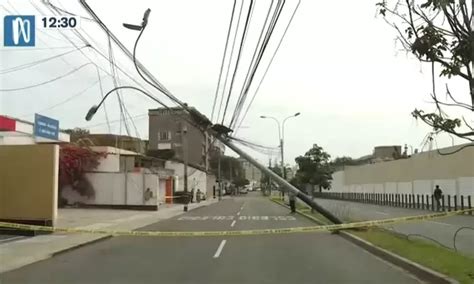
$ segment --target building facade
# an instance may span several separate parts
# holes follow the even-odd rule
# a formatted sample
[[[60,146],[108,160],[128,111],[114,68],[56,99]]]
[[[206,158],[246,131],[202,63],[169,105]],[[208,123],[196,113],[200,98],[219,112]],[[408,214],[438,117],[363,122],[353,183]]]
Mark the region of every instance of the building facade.
[[[250,184],[255,187],[259,187],[261,182],[262,174],[260,170],[246,160],[242,158],[238,158],[242,166],[244,173],[244,175],[245,179],[249,180]]]
[[[203,132],[188,122],[191,118],[188,114],[184,112],[182,108],[160,108],[149,110],[149,135],[148,150],[174,150],[174,159],[182,161],[184,160],[183,142],[186,141],[187,145],[187,151],[188,163],[194,165],[204,168],[208,171],[209,161],[209,150],[213,142],[211,138],[207,133]],[[183,136],[183,130],[186,130]]]

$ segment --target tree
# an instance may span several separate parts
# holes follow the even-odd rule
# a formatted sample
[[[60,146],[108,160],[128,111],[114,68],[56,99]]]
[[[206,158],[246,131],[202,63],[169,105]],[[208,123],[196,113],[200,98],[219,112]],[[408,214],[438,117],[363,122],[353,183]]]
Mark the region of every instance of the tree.
[[[268,169],[269,169],[279,176],[282,177],[282,174],[281,167],[277,166],[269,166]],[[261,184],[263,184],[268,185],[270,183],[270,179],[268,175],[264,174],[263,173],[261,180]]]
[[[344,156],[340,157],[336,157],[331,163],[335,166],[355,165],[356,163],[351,157]]]
[[[242,187],[246,185],[249,185],[250,183],[251,182],[247,179],[242,177],[238,177],[233,180],[233,184],[237,187]]]
[[[413,117],[422,121],[433,128],[435,134],[443,132],[474,142],[474,130],[464,117],[458,118],[452,118],[446,113],[449,108],[460,108],[474,113],[474,79],[473,75],[474,45],[474,1],[471,0],[471,9],[465,0],[426,0],[422,1],[408,0],[394,0],[390,6],[385,0],[376,4],[379,12],[384,18],[386,22],[396,30],[398,35],[397,39],[404,49],[416,56],[422,62],[430,63],[432,70],[432,91],[431,96],[436,106],[436,112],[426,112],[416,108],[412,113]],[[463,79],[468,87],[468,91],[464,94],[453,95],[446,84],[446,100],[441,100],[436,92],[435,67],[441,67],[439,75],[450,78],[454,76]],[[470,103],[462,102],[469,99]]]
[[[62,130],[66,133],[70,135],[70,140],[71,142],[75,142],[79,140],[80,138],[90,134],[90,130],[77,127],[72,129],[68,129]]]
[[[99,160],[106,157],[107,153],[101,153],[95,152],[85,147],[81,147],[70,144],[68,145],[60,145],[59,166],[59,189],[60,193],[65,186],[69,185],[82,196],[92,197],[95,193],[94,189],[90,183],[85,177],[85,172],[95,169],[99,164]]]
[[[310,149],[302,156],[297,157],[295,160],[299,167],[298,171],[296,172],[295,179],[293,182],[294,184],[298,184],[300,188],[305,184],[318,185],[320,192],[322,188],[329,189],[331,185],[332,176],[333,168],[330,162],[330,155],[324,151],[324,149],[316,144],[313,144],[313,147]]]
[[[221,178],[230,180],[231,178],[233,179],[239,176],[243,176],[244,174],[244,170],[240,161],[236,158],[229,156],[221,155]],[[213,172],[217,174],[218,170],[218,163],[219,155],[212,155],[210,158],[210,168]]]

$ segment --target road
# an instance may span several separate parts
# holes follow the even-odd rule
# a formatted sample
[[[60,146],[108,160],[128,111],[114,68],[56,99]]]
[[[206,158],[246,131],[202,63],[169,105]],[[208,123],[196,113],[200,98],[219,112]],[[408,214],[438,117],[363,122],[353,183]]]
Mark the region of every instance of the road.
[[[1,275],[0,283],[197,283],[420,283],[417,279],[406,272],[389,264],[336,235],[325,233],[305,233],[301,234],[272,235],[243,237],[174,238],[132,237],[116,237],[82,247]],[[235,230],[291,227],[315,225],[311,221],[298,215],[292,215],[284,208],[255,193],[244,196],[227,199],[215,204],[197,209],[182,215],[147,226],[142,230],[185,231],[218,230]]]
[[[456,231],[462,227],[468,227],[473,229],[464,229],[459,232],[456,237],[456,246],[457,250],[465,254],[474,255],[474,216],[455,216],[420,222],[396,224],[387,227],[395,231],[407,235],[411,238],[425,239],[427,237],[436,241],[449,248],[454,249],[454,242],[453,238]],[[429,214],[434,212],[430,211],[384,206],[337,200],[323,199],[315,198],[316,202],[339,217],[344,220],[373,220],[415,215]]]

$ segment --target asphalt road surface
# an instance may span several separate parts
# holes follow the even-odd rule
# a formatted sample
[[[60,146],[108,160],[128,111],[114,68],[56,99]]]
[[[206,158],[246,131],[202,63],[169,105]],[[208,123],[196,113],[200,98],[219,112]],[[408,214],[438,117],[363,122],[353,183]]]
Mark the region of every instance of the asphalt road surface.
[[[61,254],[49,259],[0,275],[0,283],[186,283],[419,283],[419,281],[408,273],[391,265],[336,235],[325,233],[303,233],[298,234],[271,235],[243,237],[174,238],[132,237],[116,237]],[[290,214],[288,210],[262,197],[256,192],[248,195],[225,200],[143,228],[143,230],[183,231],[256,229],[310,226],[315,224],[301,216]]]

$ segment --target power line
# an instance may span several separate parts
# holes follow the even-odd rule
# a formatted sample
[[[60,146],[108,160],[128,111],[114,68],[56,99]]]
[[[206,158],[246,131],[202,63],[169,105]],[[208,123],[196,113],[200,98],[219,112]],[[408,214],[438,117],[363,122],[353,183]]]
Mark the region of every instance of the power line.
[[[96,70],[99,83],[102,100],[104,98],[104,94],[102,82],[101,77],[99,72],[99,68],[96,65]],[[104,103],[104,112],[108,128],[108,131],[111,132],[111,131],[108,114],[107,109],[105,102]]]
[[[76,49],[69,51],[59,54],[49,57],[45,58],[35,61],[20,65],[13,67],[0,70],[0,74],[5,74],[14,72],[29,68],[54,59],[73,53],[77,51]],[[84,46],[79,49],[81,49],[86,47],[88,46]]]
[[[112,78],[113,80],[114,88],[117,88],[119,85],[117,81],[115,65],[115,59],[113,54],[113,50],[110,35],[108,38],[108,51],[109,55],[110,69],[113,76]],[[121,92],[117,91],[117,97],[119,104],[119,108],[121,116],[123,119],[126,131],[129,136],[130,136],[130,131],[126,122],[126,120],[124,112],[124,105],[122,101]],[[121,123],[120,125],[120,132],[121,130]]]
[[[58,7],[54,5],[49,1],[51,0],[43,0],[43,2],[47,5],[48,5],[52,8],[58,12],[62,12],[66,14],[74,16],[79,17],[82,19],[94,22],[96,22],[95,20],[87,17],[81,16]],[[60,6],[61,5],[62,6],[60,2],[58,2]]]
[[[245,119],[252,104],[259,90],[261,85],[265,78],[272,63],[274,59],[289,28],[298,9],[300,5],[301,1],[302,0],[299,0],[297,5],[291,17],[277,46],[271,58],[263,75],[259,82],[250,102],[247,107],[241,120],[240,121],[239,125],[236,129],[236,131],[239,129]]]
[[[88,125],[80,126],[80,128],[93,128],[99,126],[107,125],[107,122],[103,122],[95,124],[91,125]],[[141,114],[133,116],[131,117],[137,120],[140,120],[136,118],[138,118],[142,119],[146,117],[144,116],[148,116],[148,113],[144,113],[146,114]],[[122,118],[118,119],[109,120],[109,124],[115,124],[120,122],[121,120],[122,122]]]
[[[0,49],[0,52],[14,52],[29,51],[27,52],[36,51],[46,50],[65,49],[72,49],[75,47],[71,46],[55,46],[57,47],[52,46],[54,47],[38,48],[27,47],[25,48],[16,48],[10,49],[4,48]]]
[[[243,31],[238,54],[234,71],[232,77],[228,95],[224,110],[221,124],[224,124],[225,116],[229,103],[232,91],[240,61],[244,44],[245,44],[246,37],[248,30],[248,26],[251,19],[251,17],[255,2],[254,0],[251,0],[247,14],[247,16]]]
[[[82,50],[79,50],[77,45],[71,40],[66,36],[65,36],[61,30],[59,31],[61,35],[61,36],[69,42],[72,46],[78,50],[83,54]],[[42,15],[46,15],[46,13],[38,6],[31,0],[30,0],[30,4]],[[63,58],[61,58],[63,62],[70,66],[74,66],[72,64],[67,61]],[[88,42],[83,43],[87,46],[90,46]],[[54,15],[54,13],[55,12],[50,9],[53,13]],[[46,42],[45,44],[48,46],[48,45]],[[47,8],[49,8],[48,6]]]
[[[241,16],[243,9],[244,0],[242,0],[239,12],[237,24],[235,30],[231,52],[229,57],[229,61],[227,67],[226,74],[223,87],[222,90],[221,98],[219,108],[216,120],[218,123],[220,116],[220,114],[222,109],[225,93],[225,91],[227,84],[230,68],[232,64],[232,60],[235,47],[237,38],[239,23],[240,25]]]
[[[91,63],[86,63],[62,75],[46,81],[36,84],[18,88],[4,89],[0,89],[0,91],[5,92],[10,92],[22,90],[29,89],[37,87],[48,84],[53,82],[64,78],[78,71],[86,66],[90,65],[94,65]]]
[[[112,77],[114,83],[114,87],[118,86],[117,78],[118,74],[116,72],[115,68],[116,64],[114,59],[111,45],[109,36],[109,62],[111,66]],[[124,105],[122,101],[121,95],[118,91],[117,94],[119,101],[120,110],[123,117],[126,131],[130,137],[130,131],[125,118],[124,111]],[[48,9],[54,13],[59,14],[58,9],[48,1],[43,2]],[[90,44],[85,37],[81,35],[78,31],[74,30],[74,32],[78,38],[86,44],[90,46]],[[77,47],[64,33],[60,32],[67,40],[77,48]],[[82,55],[86,58],[92,63],[94,62],[86,55],[81,51]],[[135,126],[136,131],[138,135],[138,131]],[[94,63],[98,69],[99,68],[95,63]],[[133,119],[132,122],[133,124]]]
[[[217,100],[218,98],[219,88],[221,81],[222,74],[226,56],[231,32],[231,30],[234,18],[235,9],[237,1],[238,0],[234,0],[229,26],[227,34],[226,42],[225,44],[223,56],[217,84],[216,89],[213,105],[211,115],[211,121],[213,121],[214,113],[216,105]]]
[[[9,2],[7,2],[12,8],[13,9],[15,13],[13,13],[7,9],[6,8],[5,6],[1,5],[0,6],[2,8],[10,14],[15,14],[19,15],[23,14],[21,13]],[[51,35],[46,31],[42,29],[38,29],[38,31],[42,34],[47,36],[53,39],[60,41],[61,40]],[[49,46],[45,41],[40,38],[38,38],[38,41],[42,42],[45,46]],[[24,50],[32,50],[35,48],[28,47]],[[10,50],[21,50],[17,48],[13,49],[7,49]]]
[[[158,81],[157,84],[154,83],[150,80],[145,77],[140,69],[137,64],[136,59],[136,50],[138,46],[139,41],[145,29],[145,27],[143,27],[140,32],[135,42],[133,50],[133,60],[135,68],[140,77],[146,82],[164,94],[170,99],[174,102],[181,106],[183,106],[183,104],[168,90]]]
[[[34,113],[27,114],[19,116],[19,118],[20,118],[32,115],[36,113],[41,113],[55,108],[59,106],[63,105],[72,100],[80,96],[93,87],[98,83],[99,83],[100,80],[96,80],[96,81],[84,89],[83,89],[77,93],[58,103],[41,110]]]
[[[230,128],[233,128],[240,113],[247,96],[248,91],[253,80],[257,69],[260,63],[264,53],[267,47],[276,25],[278,21],[286,1],[284,0],[283,1],[279,0],[277,3],[276,7],[268,28],[265,34],[265,36],[258,52],[258,56],[255,58],[256,52],[258,48],[258,43],[253,56],[252,61],[249,67],[249,70],[246,77],[237,103],[230,124]],[[267,15],[267,20],[270,13],[272,6],[271,5]],[[262,36],[265,26],[264,24],[260,38]]]

